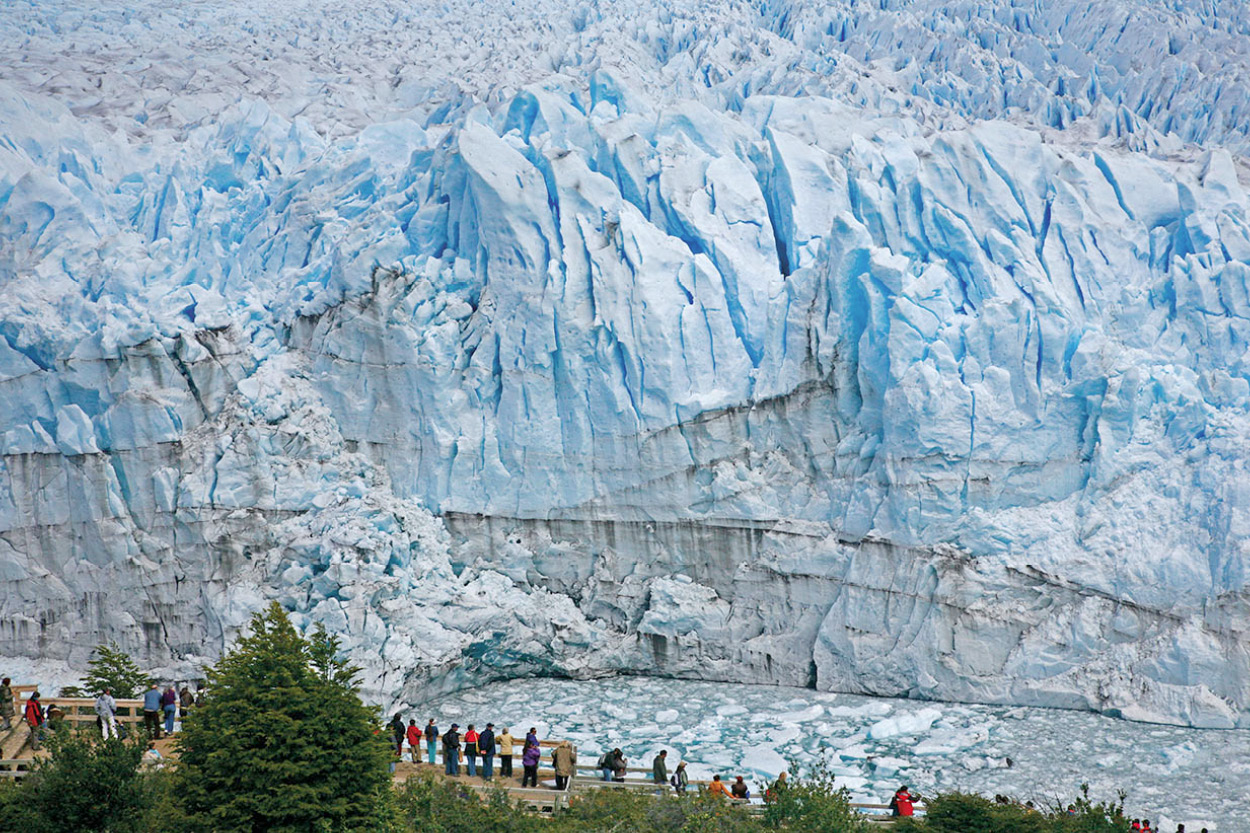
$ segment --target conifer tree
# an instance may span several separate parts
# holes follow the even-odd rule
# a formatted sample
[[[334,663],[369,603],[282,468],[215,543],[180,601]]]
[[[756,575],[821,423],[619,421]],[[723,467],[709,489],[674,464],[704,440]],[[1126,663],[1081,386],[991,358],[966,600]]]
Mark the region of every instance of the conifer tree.
[[[106,644],[101,643],[94,649],[92,658],[88,664],[88,672],[79,685],[63,687],[60,692],[61,697],[94,697],[107,687],[117,699],[129,699],[137,697],[151,684],[152,678],[141,670],[137,663],[114,643]]]
[[[204,706],[192,711],[177,742],[180,753],[177,792],[189,815],[202,819],[210,829],[272,831],[375,830],[388,805],[390,748],[379,731],[377,712],[361,704],[355,680],[359,671],[338,658],[339,642],[319,629],[310,641],[299,636],[281,607],[276,603],[253,617],[248,634],[208,672],[208,694]]]

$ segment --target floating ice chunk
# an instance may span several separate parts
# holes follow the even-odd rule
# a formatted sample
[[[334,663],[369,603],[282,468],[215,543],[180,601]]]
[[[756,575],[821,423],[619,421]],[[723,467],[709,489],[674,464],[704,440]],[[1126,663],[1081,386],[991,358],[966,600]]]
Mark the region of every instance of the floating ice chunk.
[[[912,714],[905,714],[879,721],[869,729],[868,734],[871,739],[876,740],[907,734],[912,734],[928,731],[932,726],[942,715],[941,711],[935,708],[926,708]]]
[[[668,709],[657,712],[655,715],[655,719],[658,723],[665,724],[671,724],[678,720],[679,716],[679,711],[672,709]]]
[[[774,777],[790,768],[788,760],[772,744],[758,744],[744,748],[740,766],[767,777]]]

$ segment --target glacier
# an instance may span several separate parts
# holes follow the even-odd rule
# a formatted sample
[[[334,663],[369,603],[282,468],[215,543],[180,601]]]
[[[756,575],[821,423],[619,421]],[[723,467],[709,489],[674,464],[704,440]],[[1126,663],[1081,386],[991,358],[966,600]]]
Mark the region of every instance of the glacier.
[[[342,636],[374,700],[411,703],[486,681],[547,673],[583,678],[626,672],[924,699],[1062,707],[1199,727],[1250,727],[1250,608],[1245,575],[1250,527],[1250,220],[1247,216],[1250,12],[1224,2],[703,1],[681,10],[646,1],[406,4],[377,0],[333,10],[287,1],[262,14],[234,0],[196,6],[24,1],[0,21],[0,323],[0,656],[83,664],[93,644],[108,639],[175,674],[217,657],[257,607],[277,598],[303,627],[320,622]]]

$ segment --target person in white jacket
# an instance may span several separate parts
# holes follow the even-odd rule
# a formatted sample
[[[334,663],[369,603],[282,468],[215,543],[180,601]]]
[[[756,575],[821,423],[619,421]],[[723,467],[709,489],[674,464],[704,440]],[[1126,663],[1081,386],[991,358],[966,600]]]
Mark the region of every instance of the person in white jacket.
[[[99,719],[103,738],[107,740],[111,736],[116,739],[118,735],[116,720],[116,704],[109,689],[105,688],[95,702],[95,710]]]

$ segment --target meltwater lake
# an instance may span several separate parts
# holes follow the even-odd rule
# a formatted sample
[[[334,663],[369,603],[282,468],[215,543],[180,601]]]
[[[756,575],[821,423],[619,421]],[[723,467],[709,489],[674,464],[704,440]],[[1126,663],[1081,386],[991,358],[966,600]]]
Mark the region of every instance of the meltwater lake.
[[[669,749],[670,770],[677,760],[687,760],[692,778],[743,774],[755,793],[793,760],[806,767],[823,758],[857,800],[884,802],[901,783],[923,793],[957,790],[1007,795],[1041,804],[1070,800],[1086,782],[1094,799],[1114,799],[1120,789],[1127,792],[1126,814],[1151,819],[1156,828],[1169,833],[1182,821],[1189,830],[1233,831],[1250,829],[1250,731],[1192,729],[1131,722],[1083,712],[1016,707],[940,703],[816,692],[806,689],[619,676],[594,682],[539,678],[492,684],[448,695],[412,710],[421,723],[433,716],[444,730],[449,722],[508,725],[518,735],[536,725],[542,738],[568,738],[577,744],[582,762],[596,759],[606,747],[621,747],[632,765],[648,766],[659,749]]]

